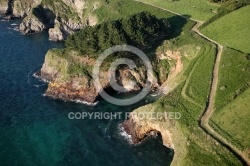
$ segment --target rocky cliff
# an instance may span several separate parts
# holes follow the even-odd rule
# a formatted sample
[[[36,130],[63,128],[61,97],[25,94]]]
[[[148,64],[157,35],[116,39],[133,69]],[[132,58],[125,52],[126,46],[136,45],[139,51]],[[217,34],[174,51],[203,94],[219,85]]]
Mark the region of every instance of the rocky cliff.
[[[137,112],[134,112],[130,114],[129,119],[122,123],[124,124],[122,125],[127,133],[132,136],[131,137],[134,144],[136,144],[142,142],[145,138],[150,137],[160,136],[162,137],[163,145],[167,147],[167,148],[174,149],[174,146],[172,138],[172,134],[165,125],[146,119],[141,119],[142,115],[138,115],[141,113]],[[146,117],[146,112],[145,115]]]
[[[159,136],[162,138],[162,142],[164,146],[173,150],[174,152],[174,157],[171,165],[176,166],[182,165],[183,160],[187,155],[187,138],[185,135],[181,126],[177,120],[169,118],[169,116],[162,116],[162,112],[157,119],[157,113],[159,113],[156,106],[154,104],[150,104],[141,107],[137,109],[130,113],[128,119],[122,123],[122,126],[127,133],[131,136],[132,142],[136,144],[141,142],[145,140],[146,138]]]
[[[10,19],[16,17],[24,19],[20,25],[20,31],[24,34],[37,33],[45,30],[49,32],[49,36],[51,40],[58,41],[63,40],[69,35],[80,29],[81,29],[88,25],[92,26],[99,22],[97,18],[93,13],[96,9],[105,3],[103,0],[95,0],[97,1],[89,0],[42,0],[0,0],[0,13],[5,14],[4,19]]]
[[[95,64],[95,60],[86,56],[81,55],[78,51],[69,50],[65,49],[55,49],[49,51],[46,55],[45,61],[38,75],[49,82],[48,88],[45,95],[55,98],[73,101],[84,101],[90,103],[94,103],[98,99],[99,95],[99,91],[95,90],[94,81],[92,77],[92,69]],[[100,81],[104,90],[109,90],[112,84],[116,82],[121,86],[125,88],[127,92],[140,90],[146,83],[146,76],[147,74],[144,68],[131,69],[127,68],[124,68],[117,70],[117,76],[115,80],[110,80],[108,76],[108,69],[101,69],[99,75]],[[153,88],[158,86],[158,82],[153,82]]]
[[[0,13],[2,14],[6,13],[6,12],[8,8],[8,0],[0,0]]]

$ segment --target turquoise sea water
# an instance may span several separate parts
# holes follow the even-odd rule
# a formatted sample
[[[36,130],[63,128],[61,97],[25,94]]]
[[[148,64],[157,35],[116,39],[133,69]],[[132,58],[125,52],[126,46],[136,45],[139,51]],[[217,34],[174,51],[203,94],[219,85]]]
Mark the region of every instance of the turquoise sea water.
[[[46,89],[47,85],[39,80],[33,77],[32,74],[41,68],[46,53],[50,48],[63,47],[63,43],[56,43],[48,41],[47,33],[24,36],[17,32],[8,28],[12,22],[0,22],[0,165],[7,166],[17,165],[24,166],[44,165],[49,166],[58,165],[111,166],[126,166],[130,165],[141,166],[169,166],[172,157],[170,151],[161,145],[160,139],[150,139],[137,146],[130,145],[126,137],[122,136],[119,124],[124,120],[93,120],[89,119],[79,120],[71,120],[67,117],[69,112],[111,112],[130,111],[147,101],[143,101],[134,106],[128,107],[121,107],[115,106],[104,101],[99,102],[95,107],[79,104],[54,100],[42,96]],[[149,98],[148,101],[153,100]]]

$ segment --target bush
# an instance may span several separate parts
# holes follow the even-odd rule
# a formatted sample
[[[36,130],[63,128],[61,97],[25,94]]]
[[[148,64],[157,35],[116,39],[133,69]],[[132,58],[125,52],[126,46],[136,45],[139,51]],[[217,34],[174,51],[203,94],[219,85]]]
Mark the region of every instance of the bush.
[[[77,49],[83,54],[89,54],[93,57],[98,53],[102,52],[107,49],[115,45],[126,44],[132,45],[141,48],[141,49],[149,47],[157,40],[163,37],[169,36],[171,33],[171,27],[167,20],[163,19],[158,19],[154,16],[147,12],[142,12],[131,16],[128,18],[115,21],[105,22],[93,27],[87,27],[71,36],[70,35],[66,41],[66,46],[69,48]]]

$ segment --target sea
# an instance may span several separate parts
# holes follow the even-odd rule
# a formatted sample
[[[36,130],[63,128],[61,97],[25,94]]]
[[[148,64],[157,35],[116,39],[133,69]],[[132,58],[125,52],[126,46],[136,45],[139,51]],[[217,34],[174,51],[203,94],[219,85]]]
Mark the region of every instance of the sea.
[[[18,31],[11,28],[16,24],[20,24],[18,20],[0,22],[0,165],[3,166],[94,166],[169,166],[173,158],[173,151],[163,146],[161,138],[150,138],[137,145],[131,144],[130,136],[125,133],[121,125],[125,118],[113,119],[95,119],[87,118],[75,119],[69,118],[69,113],[110,112],[108,113],[123,112],[130,112],[142,105],[152,102],[157,99],[151,96],[148,96],[140,102],[131,106],[123,107],[114,105],[109,103],[104,100],[100,100],[97,105],[93,106],[70,102],[56,100],[43,96],[48,84],[34,77],[33,74],[39,70],[43,64],[46,52],[52,48],[60,48],[64,47],[64,43],[48,41],[48,35],[46,32],[38,34],[28,35],[23,35]],[[127,94],[117,94],[120,98],[127,97]]]

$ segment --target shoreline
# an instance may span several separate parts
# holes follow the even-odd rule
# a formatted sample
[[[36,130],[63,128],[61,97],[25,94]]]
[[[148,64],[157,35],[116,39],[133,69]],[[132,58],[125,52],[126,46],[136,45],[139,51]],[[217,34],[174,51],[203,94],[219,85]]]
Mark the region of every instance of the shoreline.
[[[42,96],[51,98],[55,100],[60,100],[66,102],[71,102],[83,104],[90,106],[95,106],[100,102],[98,101],[97,101],[93,103],[82,100],[76,99],[73,100],[60,98],[60,99],[57,98],[53,96],[49,95],[48,96],[45,92]],[[33,73],[32,77],[33,75],[33,77],[38,79],[45,83],[50,84],[48,83],[52,82],[39,76],[40,71],[38,72]]]
[[[73,100],[59,98],[53,97],[55,96],[47,95],[45,92],[42,96],[50,98],[54,100],[58,100],[66,102],[71,102],[75,103],[82,104],[90,106],[95,106],[100,102],[98,101],[97,101],[93,103],[92,103],[85,101],[77,99]]]

